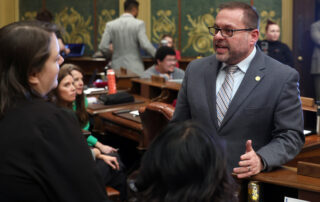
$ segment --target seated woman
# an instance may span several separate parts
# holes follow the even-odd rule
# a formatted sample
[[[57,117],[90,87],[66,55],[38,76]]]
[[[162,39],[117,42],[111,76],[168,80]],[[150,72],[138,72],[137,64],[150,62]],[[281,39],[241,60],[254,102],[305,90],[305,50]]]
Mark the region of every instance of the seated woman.
[[[49,91],[57,86],[57,76],[59,69],[59,65],[63,62],[63,58],[59,55],[59,48],[55,31],[39,22],[16,22],[8,25],[0,29],[0,132],[0,201],[78,201],[82,202],[95,201],[108,201],[103,183],[94,162],[91,154],[79,130],[78,124],[72,116],[51,103],[46,102],[44,98]],[[72,149],[70,146],[69,142],[72,142]]]
[[[167,202],[172,201],[209,202],[215,201],[232,201],[233,198],[234,188],[226,169],[226,161],[224,153],[214,134],[208,133],[199,125],[193,122],[188,121],[183,123],[176,123],[168,125],[157,137],[143,156],[139,173],[134,184],[128,184],[142,194],[143,201]]]
[[[80,69],[76,66],[68,64],[62,66],[59,72],[58,79],[58,87],[52,92],[54,97],[54,101],[58,106],[62,107],[74,116],[79,122],[81,126],[85,125],[85,127],[88,127],[88,118],[83,118],[87,113],[85,110],[85,98],[83,92],[82,94],[83,88],[82,74]],[[126,176],[124,172],[124,167],[120,160],[119,156],[116,152],[117,150],[111,147],[98,142],[96,138],[90,135],[87,139],[88,145],[95,148],[92,148],[94,155],[97,159],[96,164],[103,178],[105,185],[111,186],[119,190],[121,194],[122,199],[125,200],[126,198]],[[76,109],[76,113],[74,113],[73,109]],[[81,88],[81,93],[79,94]]]
[[[72,76],[74,80],[74,85],[76,93],[76,99],[71,103],[69,103],[71,108],[75,111],[78,120],[82,129],[88,131],[90,127],[90,125],[87,111],[85,110],[88,106],[88,101],[86,97],[83,92],[84,88],[83,75],[81,68],[77,66],[72,64],[66,63],[61,68],[62,72],[63,71],[69,72]],[[107,145],[104,145],[97,140],[94,136],[90,135],[87,139],[89,146],[94,147],[95,147],[101,151],[102,153],[107,154],[117,152],[117,150]]]
[[[279,25],[274,22],[268,19],[267,24],[265,30],[266,32],[265,37],[266,35],[266,39],[262,41],[258,41],[258,45],[261,49],[263,51],[268,55],[278,61],[285,64],[291,66],[289,67],[293,67],[293,56],[291,51],[288,46],[280,41],[279,42],[280,33],[280,29]]]

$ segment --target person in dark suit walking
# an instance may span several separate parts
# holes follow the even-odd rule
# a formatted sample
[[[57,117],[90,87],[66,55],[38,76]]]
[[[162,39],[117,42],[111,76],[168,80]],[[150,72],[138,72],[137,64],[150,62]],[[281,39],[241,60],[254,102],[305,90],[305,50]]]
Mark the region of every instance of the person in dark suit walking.
[[[256,45],[259,35],[259,17],[257,13],[250,5],[240,2],[228,2],[221,5],[214,25],[208,29],[213,36],[213,43],[216,54],[192,61],[187,68],[183,83],[179,93],[175,111],[172,122],[192,119],[202,123],[219,135],[227,144],[228,161],[227,162],[228,170],[234,172],[239,179],[251,176],[263,171],[268,171],[275,167],[279,166],[294,158],[300,151],[304,143],[303,126],[303,117],[300,100],[299,87],[299,76],[297,71],[281,63],[262,53]]]

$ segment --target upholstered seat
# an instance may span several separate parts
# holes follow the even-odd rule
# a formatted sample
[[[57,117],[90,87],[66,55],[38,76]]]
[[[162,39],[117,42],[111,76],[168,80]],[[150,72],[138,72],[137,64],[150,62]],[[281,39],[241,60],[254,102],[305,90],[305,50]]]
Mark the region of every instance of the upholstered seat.
[[[142,123],[144,136],[144,147],[147,148],[151,142],[156,136],[168,123],[171,119],[173,115],[175,109],[172,105],[160,102],[152,102],[146,106],[139,109],[139,112]]]

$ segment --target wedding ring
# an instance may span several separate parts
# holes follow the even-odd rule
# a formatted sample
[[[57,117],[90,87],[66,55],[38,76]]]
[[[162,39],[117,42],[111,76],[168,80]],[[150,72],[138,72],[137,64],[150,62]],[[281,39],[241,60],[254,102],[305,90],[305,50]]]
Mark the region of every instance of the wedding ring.
[[[248,172],[252,171],[251,170],[250,166],[246,167],[248,168]]]

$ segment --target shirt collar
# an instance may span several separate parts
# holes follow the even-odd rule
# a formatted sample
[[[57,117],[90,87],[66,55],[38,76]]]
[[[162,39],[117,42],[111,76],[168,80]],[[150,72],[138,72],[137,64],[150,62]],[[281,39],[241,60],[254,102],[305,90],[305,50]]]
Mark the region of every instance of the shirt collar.
[[[237,64],[235,64],[236,67],[237,65],[239,69],[244,73],[246,73],[246,72],[248,69],[250,65],[250,64],[254,57],[256,53],[256,48],[255,45],[253,50],[248,57],[243,60]],[[224,63],[223,62],[221,70],[225,70],[224,69],[227,65],[228,64]]]
[[[130,13],[125,13],[120,16],[122,17],[135,17]]]

